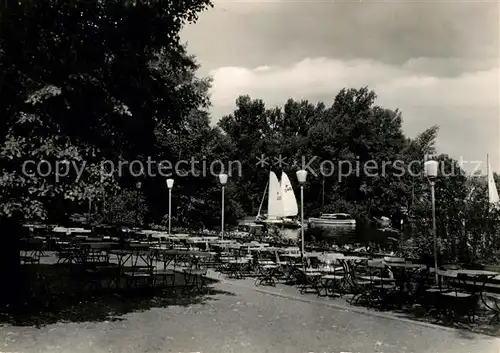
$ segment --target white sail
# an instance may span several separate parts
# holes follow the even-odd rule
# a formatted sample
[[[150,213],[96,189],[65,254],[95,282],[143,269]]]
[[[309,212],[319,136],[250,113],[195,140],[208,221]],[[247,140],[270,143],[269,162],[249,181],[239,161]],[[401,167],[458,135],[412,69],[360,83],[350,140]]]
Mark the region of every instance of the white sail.
[[[488,182],[488,186],[489,202],[496,205],[499,201],[499,196],[494,179],[493,172],[490,165],[489,156],[487,156]]]
[[[282,171],[281,180],[281,192],[283,204],[283,217],[294,217],[298,215],[298,206],[297,201],[292,188],[291,183],[287,175]]]
[[[271,171],[270,173],[269,182],[268,207],[267,219],[274,219],[283,217],[283,205],[281,193],[281,187],[277,177],[275,173]]]

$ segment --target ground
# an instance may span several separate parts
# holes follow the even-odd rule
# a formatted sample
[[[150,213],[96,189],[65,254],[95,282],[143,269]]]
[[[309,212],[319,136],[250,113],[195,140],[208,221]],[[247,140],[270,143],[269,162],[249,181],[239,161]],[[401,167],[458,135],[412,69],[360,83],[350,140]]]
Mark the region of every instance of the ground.
[[[356,311],[328,306],[310,296],[294,298],[291,294],[288,299],[271,293],[280,289],[271,289],[268,294],[256,291],[252,283],[222,281],[214,285],[216,292],[202,302],[186,306],[174,305],[159,307],[128,313],[115,320],[79,323],[56,323],[39,328],[29,327],[5,326],[0,328],[0,352],[46,353],[149,352],[251,353],[270,352],[302,353],[313,352],[332,353],[349,352],[372,353],[376,352],[391,353],[413,352],[418,353],[500,353],[500,340],[463,331],[421,324],[398,319],[375,316]]]

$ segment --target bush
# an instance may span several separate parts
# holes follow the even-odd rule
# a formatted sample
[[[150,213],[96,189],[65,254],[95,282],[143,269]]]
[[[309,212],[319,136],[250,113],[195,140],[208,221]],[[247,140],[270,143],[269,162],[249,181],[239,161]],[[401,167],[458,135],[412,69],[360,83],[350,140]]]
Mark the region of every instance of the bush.
[[[104,211],[104,219],[107,223],[128,226],[135,226],[142,225],[148,210],[144,197],[139,191],[123,189],[117,194],[113,196],[109,202],[108,206]]]
[[[498,236],[500,232],[500,210],[495,208],[488,202],[487,193],[483,188],[477,188],[472,196],[466,199],[453,198],[436,206],[436,222],[438,241],[438,251],[440,263],[485,264],[498,264],[500,260],[500,240]],[[411,237],[403,240],[400,244],[401,253],[408,257],[420,259],[433,255],[433,245],[432,224],[430,202],[416,206],[415,216],[412,222]]]

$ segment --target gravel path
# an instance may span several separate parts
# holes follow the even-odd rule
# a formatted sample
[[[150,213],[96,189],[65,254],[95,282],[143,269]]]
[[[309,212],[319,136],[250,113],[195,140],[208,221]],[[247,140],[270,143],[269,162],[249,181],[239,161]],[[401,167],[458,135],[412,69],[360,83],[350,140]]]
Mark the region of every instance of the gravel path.
[[[61,323],[47,326],[40,329],[6,326],[0,328],[0,352],[46,353],[141,352],[261,353],[265,352],[302,353],[312,352],[333,353],[348,352],[373,353],[377,352],[390,353],[500,353],[500,340],[450,330],[446,330],[361,314],[311,303],[283,298],[222,282],[215,285],[217,289],[228,293],[215,295],[203,304],[197,304],[186,307],[172,306],[127,314],[116,321],[80,323]]]

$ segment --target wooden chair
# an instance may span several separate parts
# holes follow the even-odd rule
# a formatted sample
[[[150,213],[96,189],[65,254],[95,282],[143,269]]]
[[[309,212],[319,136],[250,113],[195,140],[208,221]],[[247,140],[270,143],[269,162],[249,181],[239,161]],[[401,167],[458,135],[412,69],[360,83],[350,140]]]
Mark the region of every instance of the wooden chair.
[[[153,277],[154,267],[145,265],[147,266],[134,266],[124,270],[123,275],[125,279],[126,283],[127,289],[139,288],[141,284],[147,287],[152,287],[153,281]]]
[[[449,271],[443,270],[438,270],[438,275],[440,279],[439,284],[426,290],[426,292],[432,300],[431,305],[431,310],[435,312],[439,319],[448,322],[455,322],[460,320],[463,316],[467,316],[469,322],[473,322],[477,303],[477,297],[475,294],[461,290],[461,286],[459,282],[461,278],[459,274],[453,270]]]
[[[96,264],[92,266],[85,267],[86,280],[91,290],[105,290],[109,289],[113,287],[118,288],[120,283],[120,267],[115,264]]]
[[[201,268],[196,268],[192,267],[188,269],[184,269],[184,291],[187,292],[195,290],[195,291],[200,292],[206,287],[207,283],[207,267]]]
[[[299,290],[300,294],[306,293],[312,290],[314,292],[320,297],[321,281],[321,276],[312,276],[301,269],[296,268],[295,273],[296,278],[299,285]]]
[[[338,266],[333,268],[333,272],[326,275],[322,276],[322,287],[324,290],[326,296],[334,296],[338,294],[341,298],[345,294],[345,290],[346,276],[344,271],[344,267]]]
[[[368,261],[365,268],[360,269],[360,272],[364,272],[366,274],[356,274],[355,280],[354,282],[357,288],[357,292],[349,303],[356,304],[363,300],[370,306],[377,306],[383,309],[387,309],[391,303],[391,300],[396,289],[395,282],[392,274],[388,271],[388,267],[383,262]]]
[[[254,283],[256,286],[260,285],[264,285],[275,286],[278,279],[276,273],[278,272],[279,266],[277,265],[266,265],[256,264],[256,278]]]

